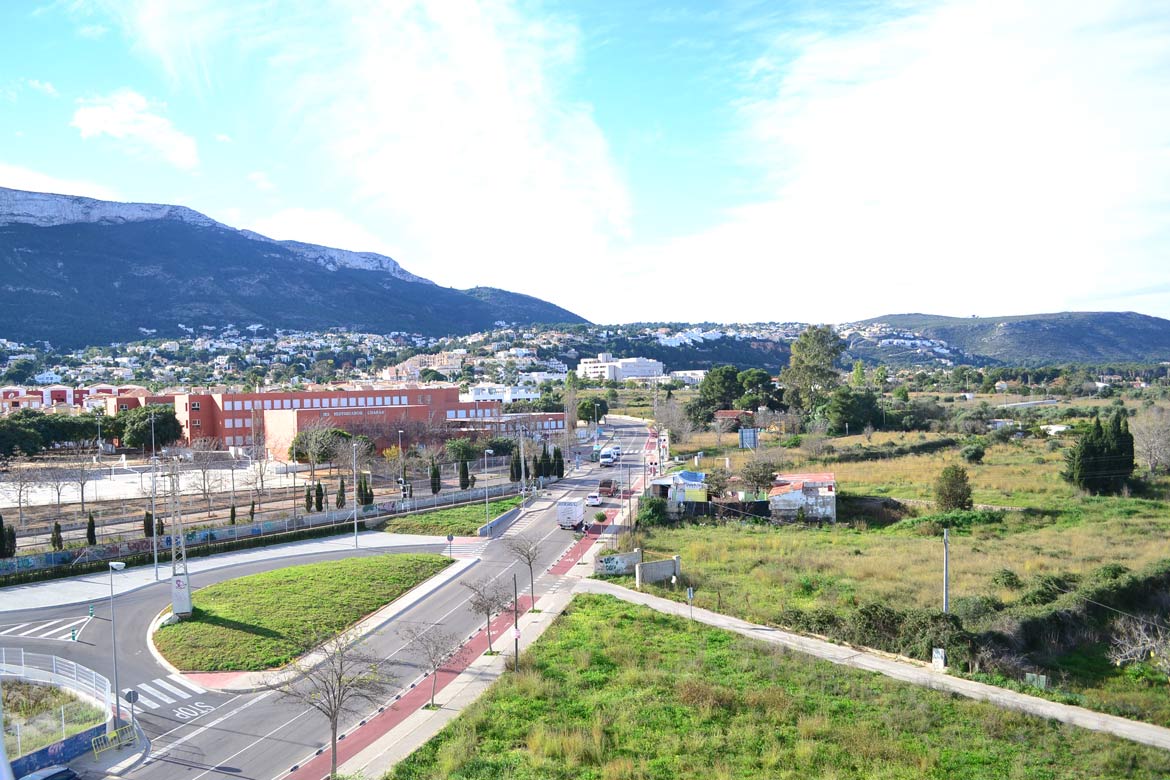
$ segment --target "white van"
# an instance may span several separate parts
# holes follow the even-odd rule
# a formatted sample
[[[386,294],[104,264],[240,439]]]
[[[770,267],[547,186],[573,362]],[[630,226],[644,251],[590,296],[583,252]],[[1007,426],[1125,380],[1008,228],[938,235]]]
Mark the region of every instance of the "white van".
[[[599,460],[599,467],[614,466],[615,459],[611,449],[607,448],[600,453]]]

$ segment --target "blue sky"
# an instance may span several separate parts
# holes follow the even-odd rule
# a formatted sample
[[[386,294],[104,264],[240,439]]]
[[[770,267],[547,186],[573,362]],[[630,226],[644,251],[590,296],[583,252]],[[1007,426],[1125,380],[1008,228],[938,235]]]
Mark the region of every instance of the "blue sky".
[[[409,270],[452,288],[489,285],[537,295],[599,322],[670,320],[837,322],[905,311],[988,316],[1060,310],[1131,310],[1170,318],[1170,10],[1164,4],[1099,0],[939,0],[935,2],[413,2],[258,0],[64,1],[0,4],[0,185],[124,200],[185,204],[228,224],[272,236],[389,254]]]

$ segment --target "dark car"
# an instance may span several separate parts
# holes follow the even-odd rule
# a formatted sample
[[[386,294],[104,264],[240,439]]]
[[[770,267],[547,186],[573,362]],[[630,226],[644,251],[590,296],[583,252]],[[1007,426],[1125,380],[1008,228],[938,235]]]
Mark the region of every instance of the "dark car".
[[[67,766],[59,765],[55,765],[35,771],[29,774],[23,776],[18,780],[80,780],[80,776]]]

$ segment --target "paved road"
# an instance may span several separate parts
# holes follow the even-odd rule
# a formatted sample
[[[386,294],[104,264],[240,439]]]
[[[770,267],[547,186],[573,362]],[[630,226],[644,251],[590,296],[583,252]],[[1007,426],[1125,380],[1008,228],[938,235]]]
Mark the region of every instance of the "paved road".
[[[169,602],[168,582],[148,583],[115,596],[119,687],[136,689],[140,694],[139,720],[152,742],[151,757],[130,775],[148,780],[201,780],[205,778],[280,779],[328,743],[328,726],[320,716],[267,691],[238,695],[216,692],[180,677],[159,664],[146,647],[147,625]],[[515,560],[501,540],[488,543],[465,542],[464,554],[478,554],[479,561],[460,577],[437,590],[366,639],[368,646],[390,661],[402,684],[407,687],[420,676],[419,667],[397,632],[408,625],[436,625],[464,640],[479,630],[480,618],[469,611],[461,581],[489,578],[509,584],[516,573],[522,592],[528,581],[528,567]],[[92,621],[88,619],[88,602],[0,612],[0,644],[60,655],[82,663],[113,679],[108,576],[81,585],[98,597]],[[540,540],[542,552],[537,568],[537,594],[559,589],[561,578],[546,571],[574,542],[574,535],[557,527],[553,499],[543,497],[504,537],[520,534]],[[195,590],[220,581],[295,564],[383,553],[387,550],[344,548],[288,559],[262,559],[230,567],[192,573],[190,582]],[[646,428],[630,423],[607,425],[621,444],[633,478],[639,478]],[[585,495],[597,485],[599,467],[584,461],[581,468],[554,486],[553,494]],[[431,543],[397,550],[446,552],[446,545]],[[77,642],[64,641],[65,626],[81,628]],[[0,609],[5,608],[10,589],[0,592]],[[618,498],[606,502],[611,510],[618,509]],[[102,582],[106,598],[99,598]]]

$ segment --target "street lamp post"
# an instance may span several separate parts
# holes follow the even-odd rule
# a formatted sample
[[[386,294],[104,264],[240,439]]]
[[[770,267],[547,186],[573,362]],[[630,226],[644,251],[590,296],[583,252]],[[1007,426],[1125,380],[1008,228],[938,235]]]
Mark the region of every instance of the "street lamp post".
[[[353,480],[351,488],[351,492],[354,514],[354,539],[355,549],[358,549],[358,512],[357,489],[357,459],[358,441],[352,442],[353,452]]]
[[[489,521],[489,497],[488,488],[486,482],[488,466],[488,456],[494,454],[494,450],[490,449],[484,449],[484,457],[485,465],[484,472],[485,508],[485,526]]]
[[[114,603],[114,572],[123,570],[126,563],[119,561],[110,561],[109,565],[110,577],[110,607],[111,613],[110,618],[113,667],[114,673],[114,710],[115,730],[121,726],[120,717],[120,691],[118,674]]]

